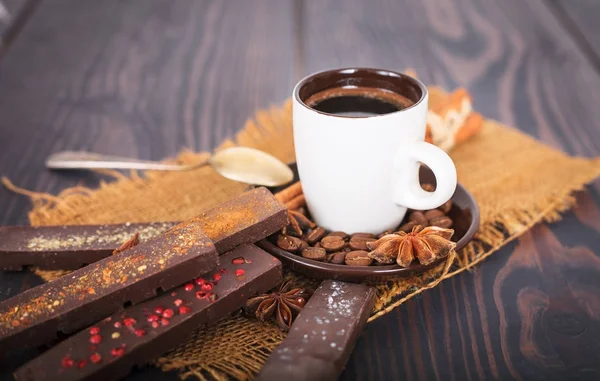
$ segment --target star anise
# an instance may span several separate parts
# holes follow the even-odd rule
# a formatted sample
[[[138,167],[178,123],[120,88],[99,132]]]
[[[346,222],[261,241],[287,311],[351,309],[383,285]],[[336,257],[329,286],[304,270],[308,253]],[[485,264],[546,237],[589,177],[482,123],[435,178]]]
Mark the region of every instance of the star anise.
[[[250,299],[246,302],[245,311],[248,314],[256,317],[263,322],[268,320],[273,317],[280,329],[287,332],[290,328],[293,320],[304,306],[308,297],[308,293],[303,288],[291,288],[291,283],[287,281],[280,286],[279,290],[268,294],[264,294]]]
[[[288,234],[300,237],[303,233],[303,229],[311,229],[317,226],[315,223],[306,217],[302,211],[288,210],[288,217],[290,222],[288,226],[284,230],[284,234]]]
[[[136,232],[133,236],[122,244],[119,248],[115,249],[112,253],[114,255],[131,248],[139,244],[139,232]]]
[[[401,267],[408,267],[416,257],[421,264],[426,265],[431,263],[436,259],[447,255],[457,246],[450,239],[455,231],[452,229],[446,229],[434,226],[423,228],[419,225],[414,227],[410,233],[400,232],[383,236],[379,240],[367,243],[368,248],[373,251],[369,252],[369,257],[381,263],[392,264],[395,260]]]

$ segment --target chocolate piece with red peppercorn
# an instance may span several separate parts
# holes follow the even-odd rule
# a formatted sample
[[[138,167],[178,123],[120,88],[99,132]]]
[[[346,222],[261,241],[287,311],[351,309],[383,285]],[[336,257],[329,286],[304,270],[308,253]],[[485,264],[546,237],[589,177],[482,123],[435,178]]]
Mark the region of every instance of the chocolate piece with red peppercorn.
[[[92,351],[89,342],[91,334],[90,330],[84,330],[65,340],[17,370],[14,375],[18,381],[69,380],[98,380],[119,379],[126,375],[134,365],[141,365],[171,349],[185,340],[191,331],[199,327],[204,327],[215,323],[220,319],[240,309],[253,294],[266,292],[282,282],[282,270],[280,261],[253,245],[244,245],[220,257],[221,267],[229,271],[223,272],[217,270],[202,277],[206,284],[212,284],[211,291],[201,291],[198,285],[188,291],[182,286],[141,304],[126,308],[120,313],[114,315],[94,325],[102,339]],[[160,324],[148,316],[158,316],[155,310],[161,310]],[[244,276],[235,276],[236,270],[244,270]],[[213,280],[216,273],[221,273],[221,278],[217,281]],[[123,322],[118,329],[113,326],[116,321]],[[197,297],[197,291],[203,292],[202,297]],[[235,259],[240,257],[247,260],[241,261]],[[114,331],[120,333],[113,338]]]
[[[189,220],[148,241],[75,271],[54,281],[37,286],[0,303],[0,348],[7,351],[13,348],[21,348],[41,345],[54,339],[58,332],[74,332],[122,308],[124,300],[138,303],[154,296],[158,288],[168,289],[180,285],[182,280],[189,279],[200,273],[212,270],[218,265],[218,254],[212,242],[203,231],[200,225],[193,220]]]
[[[266,188],[256,188],[219,205],[155,238],[83,268],[55,281],[38,286],[0,303],[0,348],[7,350],[16,347],[41,345],[54,339],[58,331],[73,332],[122,308],[123,301],[140,302],[154,296],[158,287],[165,289],[175,287],[199,274],[214,268],[218,262],[215,248],[220,252],[225,252],[241,244],[253,243],[279,230],[288,223],[287,211]]]

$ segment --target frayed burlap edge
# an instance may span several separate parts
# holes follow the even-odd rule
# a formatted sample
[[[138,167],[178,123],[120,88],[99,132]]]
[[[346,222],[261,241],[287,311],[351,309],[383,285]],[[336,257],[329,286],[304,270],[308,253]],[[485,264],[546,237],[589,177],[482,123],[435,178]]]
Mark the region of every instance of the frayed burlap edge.
[[[519,237],[536,224],[542,222],[557,222],[561,217],[560,213],[569,209],[575,204],[575,197],[568,195],[563,200],[558,200],[536,215],[528,212],[524,212],[505,218],[500,219],[495,223],[489,223],[481,226],[478,232],[470,243],[456,255],[456,259],[452,258],[447,262],[442,269],[438,268],[433,269],[421,275],[404,281],[402,285],[397,283],[382,293],[381,285],[375,284],[379,292],[379,297],[374,308],[375,312],[368,320],[370,322],[384,315],[419,294],[438,285],[441,281],[471,269],[505,245]],[[507,226],[517,227],[510,233],[506,228]],[[402,293],[402,289],[407,290]],[[593,180],[596,176],[588,181]]]

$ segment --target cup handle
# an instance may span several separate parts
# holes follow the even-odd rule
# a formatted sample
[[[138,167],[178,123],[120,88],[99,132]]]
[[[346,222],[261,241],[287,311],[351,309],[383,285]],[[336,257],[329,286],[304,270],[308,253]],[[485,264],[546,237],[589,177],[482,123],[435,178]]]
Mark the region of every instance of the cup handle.
[[[457,182],[456,169],[452,160],[443,150],[429,143],[422,141],[417,141],[403,145],[397,152],[394,162],[394,169],[396,176],[393,198],[395,203],[408,208],[418,210],[425,210],[437,208],[451,198],[456,188]],[[420,187],[419,174],[420,163],[427,165],[432,171],[436,179],[436,190],[432,192],[425,191]]]

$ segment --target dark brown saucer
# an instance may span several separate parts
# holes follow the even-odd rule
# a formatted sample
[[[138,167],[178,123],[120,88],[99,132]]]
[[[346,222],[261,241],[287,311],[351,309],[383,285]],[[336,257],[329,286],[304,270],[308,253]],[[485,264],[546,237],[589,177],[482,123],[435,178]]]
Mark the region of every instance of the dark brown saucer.
[[[377,265],[365,266],[357,266],[339,265],[306,259],[299,255],[282,250],[267,239],[258,242],[260,247],[278,258],[291,269],[313,278],[322,279],[333,279],[354,282],[359,282],[369,280],[388,280],[395,277],[406,277],[423,272],[443,262],[446,258],[442,258],[429,265],[421,265],[416,261],[407,268],[403,268],[397,265],[381,266]],[[452,209],[448,215],[453,219],[455,233],[452,240],[457,242],[456,250],[462,249],[472,239],[479,227],[480,215],[479,209],[473,197],[462,185],[458,184],[455,192],[452,197],[453,205]],[[430,170],[423,168],[420,174],[421,183],[435,183],[435,178]],[[297,173],[295,165],[291,165],[292,169]]]

